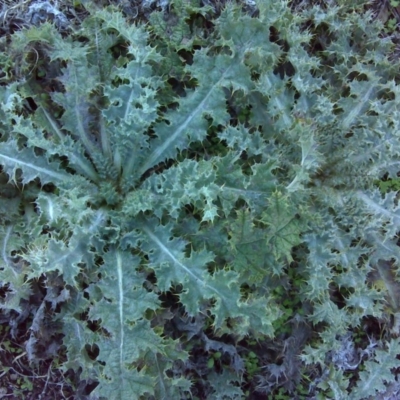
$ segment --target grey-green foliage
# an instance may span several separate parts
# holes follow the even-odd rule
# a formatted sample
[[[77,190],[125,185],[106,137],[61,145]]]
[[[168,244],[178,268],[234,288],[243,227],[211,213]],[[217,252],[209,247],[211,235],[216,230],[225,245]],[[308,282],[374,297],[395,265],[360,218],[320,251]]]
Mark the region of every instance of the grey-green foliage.
[[[398,77],[397,66],[389,60],[392,42],[379,36],[380,27],[369,14],[353,13],[346,5],[314,6],[302,12],[293,12],[285,1],[259,1],[257,17],[243,13],[238,6],[228,4],[214,23],[213,29],[188,29],[191,14],[200,13],[195,1],[179,15],[179,35],[158,37],[168,20],[153,16],[150,36],[147,26],[128,23],[119,12],[109,9],[92,12],[77,33],[62,37],[50,23],[13,34],[3,66],[10,83],[1,87],[1,139],[0,143],[1,183],[1,279],[6,293],[1,307],[18,312],[30,295],[30,282],[60,274],[65,286],[51,298],[54,317],[60,321],[66,358],[62,368],[81,372],[81,378],[99,381],[93,395],[111,399],[190,398],[191,388],[187,342],[173,337],[166,327],[170,317],[163,317],[166,293],[173,293],[188,317],[208,316],[203,330],[212,329],[216,338],[228,333],[239,340],[249,336],[260,341],[274,338],[276,325],[284,312],[284,295],[274,295],[277,280],[288,279],[288,268],[294,266],[303,283],[298,294],[306,322],[315,328],[315,336],[300,354],[305,367],[319,364],[323,373],[314,393],[333,399],[359,399],[385,392],[386,385],[396,378],[389,371],[400,366],[395,357],[399,342],[395,338],[363,359],[363,370],[351,384],[340,364],[329,362],[327,353],[341,347],[340,337],[357,328],[366,317],[384,318],[386,293],[372,286],[370,276],[380,260],[391,261],[389,276],[396,276],[400,260],[396,237],[400,215],[395,193],[381,194],[374,182],[385,174],[394,179],[400,162]],[[230,350],[231,370],[209,371],[208,398],[234,399],[243,397],[241,359]],[[13,69],[11,60],[21,60],[19,69]],[[37,107],[27,111],[27,99]],[[333,294],[336,290],[342,297],[341,304]],[[41,64],[35,55],[46,58]]]

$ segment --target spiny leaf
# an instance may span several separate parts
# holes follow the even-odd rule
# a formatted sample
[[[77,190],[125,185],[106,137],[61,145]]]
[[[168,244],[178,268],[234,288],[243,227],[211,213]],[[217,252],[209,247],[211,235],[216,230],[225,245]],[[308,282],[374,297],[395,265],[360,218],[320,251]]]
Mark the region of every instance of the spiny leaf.
[[[303,225],[301,218],[287,196],[286,196],[279,192],[275,192],[268,200],[269,204],[266,211],[262,215],[261,222],[267,224],[267,242],[277,260],[282,260],[290,262],[293,260],[291,253],[293,248],[294,247],[302,243],[300,235],[302,233]]]
[[[42,185],[52,182],[53,183],[59,183],[69,179],[69,175],[63,172],[61,172],[58,164],[54,162],[50,162],[44,157],[37,157],[32,148],[25,148],[21,150],[18,150],[18,146],[16,141],[13,140],[2,144],[0,151],[0,158],[5,171],[13,182],[17,182],[17,171],[22,170],[22,184],[26,184],[37,178],[39,178]]]

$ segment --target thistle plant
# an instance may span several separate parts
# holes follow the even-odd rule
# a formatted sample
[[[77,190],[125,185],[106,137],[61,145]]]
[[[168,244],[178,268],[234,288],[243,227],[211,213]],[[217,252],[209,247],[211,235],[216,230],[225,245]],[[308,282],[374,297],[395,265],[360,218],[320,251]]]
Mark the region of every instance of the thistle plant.
[[[97,382],[91,398],[124,399],[177,399],[202,398],[239,399],[259,379],[258,390],[270,393],[284,389],[291,395],[309,379],[311,398],[360,400],[386,393],[394,382],[400,348],[398,339],[387,333],[372,347],[358,345],[360,373],[350,372],[335,357],[367,320],[383,321],[396,314],[399,258],[397,231],[400,215],[395,191],[382,194],[376,183],[383,177],[396,180],[400,162],[398,67],[389,59],[394,45],[380,35],[382,28],[370,13],[354,13],[346,2],[294,11],[283,1],[258,1],[254,13],[243,11],[239,5],[228,3],[219,15],[195,1],[175,1],[169,10],[152,13],[148,24],[130,22],[116,9],[91,10],[77,31],[62,34],[49,22],[13,33],[0,60],[7,81],[0,86],[1,272],[3,313],[13,322],[22,314],[31,327],[26,349],[31,363],[59,355],[63,372],[73,371],[82,381]],[[290,371],[242,346],[251,339],[258,343],[282,343],[286,359],[303,365]],[[26,312],[28,303],[40,293],[40,301]],[[294,380],[291,387],[285,378],[289,375]],[[383,286],[372,284],[382,278]],[[391,297],[393,308],[385,307]]]

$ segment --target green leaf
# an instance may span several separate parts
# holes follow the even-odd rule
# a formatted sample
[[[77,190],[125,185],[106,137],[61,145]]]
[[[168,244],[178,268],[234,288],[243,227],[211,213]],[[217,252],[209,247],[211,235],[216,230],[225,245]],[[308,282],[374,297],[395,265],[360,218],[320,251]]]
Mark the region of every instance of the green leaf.
[[[267,225],[267,245],[271,250],[277,261],[281,260],[291,262],[293,259],[291,254],[293,247],[297,246],[302,243],[301,233],[303,233],[304,225],[298,212],[290,201],[288,197],[279,192],[275,192],[268,200],[268,206],[266,210],[262,215],[261,222]]]
[[[99,384],[96,388],[93,393],[103,399],[128,400],[128,399],[135,400],[141,399],[143,395],[149,396],[154,393],[154,378],[149,376],[143,371],[138,372],[136,369],[128,370],[120,370],[119,368],[107,367],[103,376]],[[118,364],[117,355],[112,346],[110,347],[102,346],[104,351],[109,353],[108,363]]]
[[[279,273],[282,265],[276,261],[272,255],[270,249],[265,245],[266,239],[266,234],[264,230],[256,227],[253,221],[253,217],[251,213],[248,209],[236,210],[236,218],[231,222],[226,223],[230,238],[229,243],[232,249],[226,257],[233,267],[241,275],[241,281],[251,284],[261,281],[268,274],[270,274],[271,270],[275,273]]]
[[[387,344],[387,349],[382,349],[382,348],[375,350],[375,357],[369,360],[364,363],[365,370],[359,372],[360,379],[357,383],[356,388],[353,389],[349,397],[352,400],[360,400],[372,396],[376,396],[380,393],[386,392],[388,387],[391,383],[396,381],[395,374],[391,371],[400,367],[400,361],[396,358],[400,352],[400,345],[398,339],[391,339]]]
[[[191,251],[190,257],[186,255],[186,243],[183,239],[174,238],[171,234],[172,225],[158,225],[154,220],[143,224],[143,229],[147,243],[143,244],[142,248],[148,252],[149,256],[150,266],[156,271],[158,286],[162,292],[169,290],[172,285],[183,284],[185,289],[180,296],[182,302],[190,315],[195,315],[202,300],[219,294],[214,287],[207,282],[208,277],[207,264],[213,260],[213,254],[204,249],[198,252]]]
[[[3,166],[4,170],[13,182],[17,182],[17,171],[22,170],[22,184],[26,184],[37,178],[39,178],[42,185],[52,182],[53,183],[63,182],[69,178],[68,174],[61,172],[58,164],[54,162],[50,162],[44,157],[38,157],[31,148],[25,148],[19,151],[16,140],[12,140],[1,144],[0,155],[0,162]]]
[[[148,310],[155,310],[160,306],[156,295],[148,292],[142,287],[143,280],[136,270],[140,263],[140,259],[128,253],[112,249],[104,255],[104,263],[100,269],[103,278],[98,286],[103,297],[93,305],[89,312],[89,318],[93,320],[99,320],[106,334],[99,338],[98,346],[100,350],[98,359],[105,363],[103,374],[100,384],[96,389],[100,395],[110,398],[122,399],[139,398],[140,395],[153,393],[153,379],[130,366],[139,359],[140,355],[148,351],[163,354],[163,345],[160,337],[153,332],[148,321],[143,319],[144,313]]]
[[[205,138],[209,123],[205,117],[207,114],[212,116],[214,125],[220,124],[225,125],[229,119],[225,104],[225,98],[223,88],[223,82],[230,77],[231,71],[226,66],[235,62],[225,56],[209,57],[204,51],[200,50],[195,53],[193,65],[188,69],[188,73],[200,74],[200,85],[196,90],[188,91],[184,100],[179,99],[178,109],[165,114],[165,121],[158,123],[154,126],[154,131],[157,137],[150,144],[150,151],[143,154],[143,162],[139,170],[140,177],[148,170],[164,160],[175,158],[178,150],[186,149],[190,142],[201,141]]]

